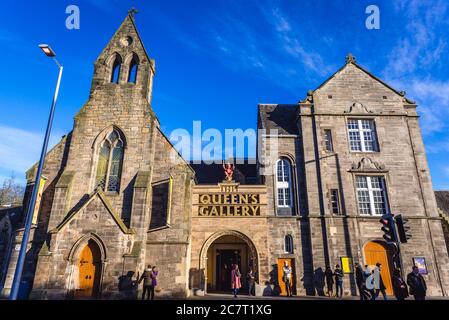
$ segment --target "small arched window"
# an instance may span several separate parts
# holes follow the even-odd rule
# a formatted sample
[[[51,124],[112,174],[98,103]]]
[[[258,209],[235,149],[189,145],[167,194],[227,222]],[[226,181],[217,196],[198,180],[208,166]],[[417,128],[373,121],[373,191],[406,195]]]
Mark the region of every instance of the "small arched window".
[[[95,184],[96,182],[96,187],[101,187],[104,191],[119,192],[121,173],[122,169],[123,155],[124,144],[119,134],[116,130],[113,130],[100,144],[97,168]]]
[[[290,163],[287,159],[283,158],[278,160],[276,164],[276,181],[277,199],[277,203],[278,207],[285,207],[292,208],[292,188],[291,171],[291,167]]]
[[[284,239],[284,249],[285,253],[293,254],[294,253],[293,244],[293,237],[290,235],[286,235]]]
[[[110,82],[113,83],[118,84],[119,82],[120,74],[122,62],[121,56],[117,55],[116,56],[112,66],[111,78]]]
[[[138,60],[136,56],[133,56],[133,58],[130,63],[129,70],[128,79],[128,83],[136,83],[137,78],[138,66]]]

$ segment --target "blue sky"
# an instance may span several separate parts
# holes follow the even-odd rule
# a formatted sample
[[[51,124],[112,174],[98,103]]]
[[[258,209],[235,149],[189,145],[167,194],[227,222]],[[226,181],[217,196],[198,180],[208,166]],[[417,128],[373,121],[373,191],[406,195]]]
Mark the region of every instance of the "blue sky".
[[[0,12],[0,56],[3,63],[0,83],[0,181],[12,173],[23,183],[24,173],[38,158],[57,73],[55,65],[43,56],[36,45],[43,42],[51,43],[65,67],[52,138],[52,144],[72,128],[74,115],[87,100],[95,60],[124,18],[130,7],[137,6],[136,22],[150,56],[156,60],[157,73],[154,86],[153,107],[159,117],[164,131],[168,134],[176,128],[192,129],[192,120],[201,120],[203,128],[256,128],[257,103],[294,103],[305,97],[307,90],[315,88],[342,65],[346,54],[352,52],[359,63],[397,89],[406,91],[408,97],[417,101],[433,181],[435,189],[449,189],[449,121],[449,33],[449,5],[444,1],[315,0],[311,1],[228,0],[142,1],[108,0],[70,1],[43,1],[3,0]],[[81,13],[80,30],[69,30],[65,28],[66,7],[71,4],[78,5]],[[366,8],[370,3],[380,7],[380,30],[369,30],[365,28]]]

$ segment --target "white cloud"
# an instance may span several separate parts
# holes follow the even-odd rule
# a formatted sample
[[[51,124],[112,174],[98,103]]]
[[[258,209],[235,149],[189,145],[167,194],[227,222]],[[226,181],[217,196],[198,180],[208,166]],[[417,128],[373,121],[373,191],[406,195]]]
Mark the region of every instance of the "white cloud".
[[[37,133],[3,125],[0,124],[0,152],[0,175],[1,173],[0,181],[2,181],[11,174],[14,174],[18,180],[21,180],[26,170],[30,168],[39,159],[43,141],[44,134]],[[51,136],[48,150],[60,140],[61,135],[54,132]]]
[[[298,88],[308,81],[316,82],[316,78],[328,75],[334,68],[326,64],[319,53],[306,45],[305,33],[296,21],[289,19],[288,15],[275,5],[254,6],[251,17],[242,18],[240,14],[241,8],[235,4],[229,5],[226,12],[220,11],[220,15],[209,18],[208,24],[202,27],[207,45],[200,46],[195,43],[186,43],[185,38],[192,39],[192,35],[185,34],[180,29],[178,33],[184,34],[179,40],[194,50],[214,56],[228,67],[238,71],[247,70],[254,76],[262,78],[297,94]],[[326,43],[332,42],[331,38],[327,38],[322,41]]]
[[[422,117],[421,121],[423,133],[427,135],[445,131],[449,126],[446,120],[449,116],[449,78],[441,80],[432,75],[445,57],[447,45],[447,39],[442,32],[449,27],[447,19],[448,6],[445,1],[435,1],[431,2],[411,0],[396,2],[396,10],[407,18],[408,23],[404,27],[405,31],[391,51],[388,63],[383,72],[384,78],[396,88],[407,91],[407,96],[416,100],[419,105],[418,112]]]

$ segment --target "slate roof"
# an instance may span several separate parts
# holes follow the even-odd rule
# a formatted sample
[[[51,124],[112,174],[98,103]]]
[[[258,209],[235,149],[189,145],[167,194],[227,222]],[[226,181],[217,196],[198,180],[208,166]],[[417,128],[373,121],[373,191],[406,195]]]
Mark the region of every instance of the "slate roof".
[[[195,173],[196,180],[198,184],[216,184],[223,181],[225,178],[225,176],[222,164],[207,164],[203,162],[201,164],[197,164],[191,163],[190,166],[194,169]],[[249,163],[246,159],[244,164],[235,164],[234,179],[235,181],[242,184],[257,184],[257,164]]]
[[[444,214],[449,217],[449,191],[435,191],[435,194],[438,208],[443,211]]]
[[[297,110],[298,106],[297,104],[260,104],[258,112],[258,129],[266,129],[268,134],[269,134],[268,130],[272,130],[273,129],[278,130],[278,135],[294,135],[298,134],[296,123]]]

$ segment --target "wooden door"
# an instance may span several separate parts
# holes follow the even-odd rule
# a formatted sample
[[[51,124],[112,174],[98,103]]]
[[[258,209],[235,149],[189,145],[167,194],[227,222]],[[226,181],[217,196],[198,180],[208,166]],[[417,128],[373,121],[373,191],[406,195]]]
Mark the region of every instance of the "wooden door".
[[[94,297],[98,294],[99,290],[100,277],[101,273],[101,258],[99,249],[95,242],[91,241],[84,247],[80,255],[79,264],[79,288],[76,292],[76,296],[79,298],[90,298]]]
[[[385,286],[388,295],[393,295],[392,280],[392,269],[393,267],[392,254],[390,250],[384,244],[376,242],[370,242],[366,244],[364,249],[365,257],[365,262],[371,270],[375,267],[376,263],[380,263],[382,265],[381,276]]]
[[[292,281],[291,285],[292,291],[294,294],[296,291],[296,285],[295,264],[295,260],[290,258],[279,258],[278,261],[277,265],[278,271],[278,281],[280,289],[280,295],[282,296],[286,296],[287,294],[286,289],[286,285],[283,279],[283,269],[285,261],[287,261],[289,266],[292,268]]]

